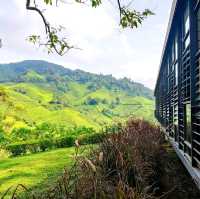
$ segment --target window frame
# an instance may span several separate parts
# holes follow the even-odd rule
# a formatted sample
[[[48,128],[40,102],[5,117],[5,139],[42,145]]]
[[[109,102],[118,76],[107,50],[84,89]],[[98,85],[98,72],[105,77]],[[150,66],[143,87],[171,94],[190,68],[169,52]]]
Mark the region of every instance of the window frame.
[[[183,18],[183,50],[185,51],[188,47],[189,46],[191,41],[190,40],[190,15],[189,6],[189,2],[188,0],[185,6],[185,10]]]

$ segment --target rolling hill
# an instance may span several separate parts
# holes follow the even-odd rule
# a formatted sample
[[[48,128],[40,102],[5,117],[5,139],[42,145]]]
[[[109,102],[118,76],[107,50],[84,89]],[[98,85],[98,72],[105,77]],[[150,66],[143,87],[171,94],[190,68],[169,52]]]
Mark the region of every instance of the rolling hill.
[[[115,121],[122,121],[127,119],[131,115],[138,117],[143,117],[149,120],[153,120],[153,110],[154,106],[153,97],[153,92],[139,83],[134,82],[126,78],[121,79],[117,79],[110,75],[99,75],[86,72],[79,70],[71,70],[61,66],[43,61],[30,60],[22,62],[7,64],[0,64],[0,125],[5,132],[10,132],[13,128],[28,127],[32,127],[37,124],[44,123],[60,124],[71,127],[76,126],[83,126],[92,127],[98,130],[102,125],[109,124]]]

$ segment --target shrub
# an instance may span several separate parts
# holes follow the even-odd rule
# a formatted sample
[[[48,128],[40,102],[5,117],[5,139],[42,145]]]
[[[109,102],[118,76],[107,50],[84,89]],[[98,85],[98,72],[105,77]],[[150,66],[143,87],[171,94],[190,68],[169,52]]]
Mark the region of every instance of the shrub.
[[[6,150],[7,150],[13,155],[11,156],[16,156],[21,155],[26,153],[26,145],[28,144],[22,142],[18,143],[10,144],[6,146]]]
[[[27,153],[31,153],[42,152],[50,150],[54,148],[61,148],[70,147],[74,146],[75,140],[78,138],[75,136],[67,136],[63,137],[55,139],[44,139],[28,141],[19,142],[11,144],[6,145],[6,150],[11,153],[12,156],[16,156],[23,155]],[[85,145],[86,144],[94,144],[98,143],[102,141],[103,135],[103,134],[98,133],[100,134],[95,134],[80,136],[80,140],[81,144]]]
[[[48,150],[52,149],[54,145],[53,144],[52,140],[44,139],[40,140],[34,140],[27,142],[19,142],[11,144],[6,145],[6,150],[10,152],[12,156],[16,156],[23,155],[27,153],[34,153]]]
[[[85,102],[86,105],[98,105],[99,101],[98,99],[88,97],[86,101]]]
[[[39,143],[40,150],[44,152],[44,151],[52,149],[54,145],[52,140],[48,139],[41,139],[40,141],[39,139],[38,145]]]
[[[1,126],[0,127],[0,146],[5,144],[8,140],[6,136],[6,134],[3,130]]]
[[[154,185],[153,190],[157,185],[161,171],[160,170],[160,158],[164,153],[163,142],[164,144],[164,137],[161,131],[160,127],[156,126],[145,121],[141,120],[130,119],[124,127],[116,134],[110,134],[109,139],[105,139],[101,146],[101,150],[105,156],[104,166],[107,170],[116,171],[112,175],[116,176],[120,176],[118,180],[120,181],[122,180],[127,183],[128,186],[133,187],[137,185],[144,189],[146,187]]]
[[[101,133],[94,133],[92,134],[86,135],[82,135],[78,137],[78,139],[81,145],[90,144],[96,144],[102,142],[102,141],[105,136],[105,134]]]
[[[78,176],[76,180],[77,183],[73,186],[77,187],[77,191],[72,189],[71,194],[75,196],[78,195],[80,199],[93,198],[116,198],[133,199],[156,198],[155,194],[157,194],[157,189],[160,185],[160,176],[162,173],[161,158],[164,153],[163,142],[164,144],[164,138],[160,128],[145,121],[140,120],[130,119],[125,126],[118,125],[113,129],[111,128],[112,133],[102,139],[98,150],[93,151],[89,159],[83,159],[79,164],[79,166],[76,171]],[[98,134],[93,137],[87,138],[87,142],[96,140],[95,138],[99,139]],[[115,133],[118,128],[118,133]]]
[[[40,144],[39,145],[38,141],[32,141],[28,143],[27,142],[26,148],[26,152],[32,153],[36,153],[41,151]]]
[[[13,129],[10,135],[10,138],[15,141],[24,141],[29,139],[31,135],[31,129],[27,128],[23,128],[25,127],[21,128],[17,128]]]
[[[70,136],[68,134],[65,136],[60,137],[62,138],[56,138],[52,137],[51,139],[49,138],[42,138],[35,140],[35,139],[27,141],[23,141],[6,145],[6,150],[10,152],[12,156],[25,155],[23,154],[30,153],[43,152],[55,148],[59,148],[70,147],[74,146],[75,140],[79,139],[81,144],[85,145],[86,144],[95,144],[101,142],[103,138],[105,135],[102,133],[92,133],[90,132],[94,132],[92,128],[87,128],[83,127],[77,128],[79,127],[75,128],[74,127],[74,132],[72,132]],[[19,131],[13,131],[16,132],[22,132],[26,134],[27,131],[23,129],[19,129]],[[86,134],[79,136],[79,135],[84,132]],[[49,126],[43,126],[44,128],[48,127],[49,129]]]
[[[67,136],[71,135],[73,136],[77,136],[87,134],[91,134],[95,132],[96,131],[92,128],[87,127],[83,126],[77,126],[79,127],[75,127],[68,129],[67,130],[65,134]]]
[[[54,140],[56,148],[60,148],[69,147],[73,146],[76,139],[76,138],[72,136],[67,136],[69,137],[65,137],[59,138]]]

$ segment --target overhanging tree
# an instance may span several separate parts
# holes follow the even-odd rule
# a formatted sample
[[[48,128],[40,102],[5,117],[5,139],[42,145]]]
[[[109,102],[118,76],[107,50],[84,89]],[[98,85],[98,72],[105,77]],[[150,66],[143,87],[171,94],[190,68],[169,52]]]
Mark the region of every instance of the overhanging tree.
[[[37,43],[40,45],[44,45],[47,49],[49,54],[55,52],[60,55],[64,55],[66,53],[71,49],[75,47],[68,42],[67,38],[60,36],[60,34],[59,33],[63,31],[64,27],[60,26],[57,28],[51,25],[51,24],[46,18],[44,13],[38,5],[38,4],[37,0],[26,0],[26,9],[32,11],[33,11],[40,15],[41,18],[43,22],[45,30],[46,38],[45,42],[41,42],[41,35],[32,35],[28,37],[29,41],[35,44]],[[143,21],[143,20],[149,16],[154,14],[151,10],[147,9],[145,9],[141,12],[131,8],[131,4],[133,3],[133,0],[128,1],[119,0],[115,0],[119,14],[119,25],[123,28],[137,28]],[[75,2],[73,3],[85,4],[89,4],[91,7],[96,8],[102,4],[102,0],[71,0]],[[42,0],[47,6],[49,5],[51,6],[66,2],[65,0]],[[0,38],[0,48],[2,44],[1,39]]]

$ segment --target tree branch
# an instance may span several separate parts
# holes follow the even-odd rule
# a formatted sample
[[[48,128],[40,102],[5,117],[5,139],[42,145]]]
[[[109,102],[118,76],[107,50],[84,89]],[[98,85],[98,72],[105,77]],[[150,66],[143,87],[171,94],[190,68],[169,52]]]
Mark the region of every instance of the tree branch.
[[[31,0],[26,0],[26,9],[29,10],[37,12],[41,17],[42,19],[44,24],[47,37],[47,41],[48,42],[41,44],[46,46],[50,54],[53,51],[60,55],[63,55],[71,49],[76,47],[69,45],[65,38],[59,38],[57,33],[61,32],[62,28],[55,28],[50,25],[46,19],[42,11],[37,7],[36,0]],[[120,26],[122,26],[122,28],[137,28],[147,16],[155,14],[148,9],[146,9],[142,12],[137,11],[133,9],[129,9],[129,7],[133,1],[134,0],[130,0],[129,4],[127,6],[122,4],[121,0],[116,0],[120,16]],[[91,4],[91,6],[95,8],[99,6],[102,2],[102,0],[90,0]],[[34,43],[38,42],[40,36],[33,35],[29,37],[29,41],[30,41]],[[56,7],[57,6],[59,1],[64,1],[62,0],[42,0],[47,4],[52,5],[53,3],[51,2],[55,2]],[[83,3],[82,0],[75,0],[75,2],[79,3]],[[33,6],[31,6],[31,1],[33,1]]]
[[[34,1],[34,5],[36,6],[31,6],[31,0],[27,0],[26,3],[26,9],[29,10],[37,12],[41,17],[43,21],[45,28],[46,33],[48,40],[46,44],[44,45],[48,46],[49,52],[51,52],[51,49],[54,49],[57,54],[62,55],[63,55],[71,49],[75,47],[74,46],[70,46],[65,40],[64,38],[62,39],[58,39],[58,36],[56,35],[57,31],[56,28],[50,26],[41,10],[38,8],[37,7],[35,0]],[[58,1],[59,0],[56,0],[56,6],[58,2]],[[57,45],[59,45],[60,49],[57,48]]]
[[[27,0],[26,5],[26,9],[29,10],[36,11],[42,18],[43,22],[45,26],[46,33],[50,33],[50,26],[46,19],[41,10],[36,7],[36,3],[35,6],[35,7],[30,6],[31,0]],[[35,4],[35,1],[34,2]]]
[[[121,21],[122,9],[121,5],[120,0],[117,0],[118,7],[120,14],[120,19]]]

